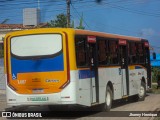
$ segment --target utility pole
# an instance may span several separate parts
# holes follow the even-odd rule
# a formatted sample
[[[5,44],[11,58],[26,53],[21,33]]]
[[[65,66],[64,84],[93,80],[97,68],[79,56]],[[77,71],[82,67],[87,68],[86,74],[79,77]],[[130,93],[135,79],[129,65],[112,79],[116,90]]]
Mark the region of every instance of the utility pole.
[[[70,25],[70,8],[71,0],[66,0],[67,6],[67,26],[69,29]]]
[[[37,1],[38,7],[39,11],[40,9],[40,1],[39,0]]]

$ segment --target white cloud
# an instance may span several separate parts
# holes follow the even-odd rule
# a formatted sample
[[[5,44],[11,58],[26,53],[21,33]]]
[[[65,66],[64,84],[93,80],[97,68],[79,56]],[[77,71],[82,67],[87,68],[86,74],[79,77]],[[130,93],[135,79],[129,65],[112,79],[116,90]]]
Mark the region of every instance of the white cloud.
[[[144,37],[148,36],[151,36],[155,34],[155,31],[151,28],[145,28],[141,30],[141,33],[140,31],[141,36],[146,36]]]

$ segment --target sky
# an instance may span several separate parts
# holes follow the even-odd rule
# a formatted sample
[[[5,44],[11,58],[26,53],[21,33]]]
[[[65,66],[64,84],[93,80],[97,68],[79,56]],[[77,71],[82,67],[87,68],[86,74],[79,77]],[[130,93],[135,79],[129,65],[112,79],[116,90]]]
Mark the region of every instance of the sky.
[[[71,0],[71,21],[75,21],[74,22],[77,27],[80,19],[83,14],[83,24],[87,30],[90,30],[111,33],[144,38],[149,40],[151,47],[153,47],[156,53],[160,53],[160,0],[103,0],[99,3],[94,2],[97,0]],[[23,24],[23,8],[40,8],[41,16],[41,23],[48,22],[55,19],[57,15],[62,13],[66,14],[66,0],[0,0],[0,24],[7,18],[6,24]]]

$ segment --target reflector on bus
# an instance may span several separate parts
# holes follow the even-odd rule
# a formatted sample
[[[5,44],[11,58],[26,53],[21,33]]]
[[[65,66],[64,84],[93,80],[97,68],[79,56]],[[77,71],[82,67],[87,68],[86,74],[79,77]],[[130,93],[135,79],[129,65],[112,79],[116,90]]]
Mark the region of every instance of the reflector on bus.
[[[127,43],[125,39],[119,39],[119,45],[126,45]]]
[[[148,42],[144,42],[144,46],[147,47],[149,47],[149,43]]]
[[[96,37],[94,36],[87,36],[87,42],[90,43],[96,43]]]

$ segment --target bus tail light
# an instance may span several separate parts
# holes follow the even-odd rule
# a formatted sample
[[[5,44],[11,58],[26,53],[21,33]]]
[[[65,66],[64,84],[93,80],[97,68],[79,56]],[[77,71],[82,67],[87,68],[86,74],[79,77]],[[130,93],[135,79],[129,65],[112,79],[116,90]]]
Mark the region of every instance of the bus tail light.
[[[94,36],[87,36],[87,42],[90,43],[96,43],[96,37]]]
[[[70,96],[63,96],[60,98],[70,98]]]
[[[127,45],[127,41],[124,39],[119,39],[119,45]]]
[[[149,47],[149,43],[148,42],[144,42],[144,46],[147,47]]]

